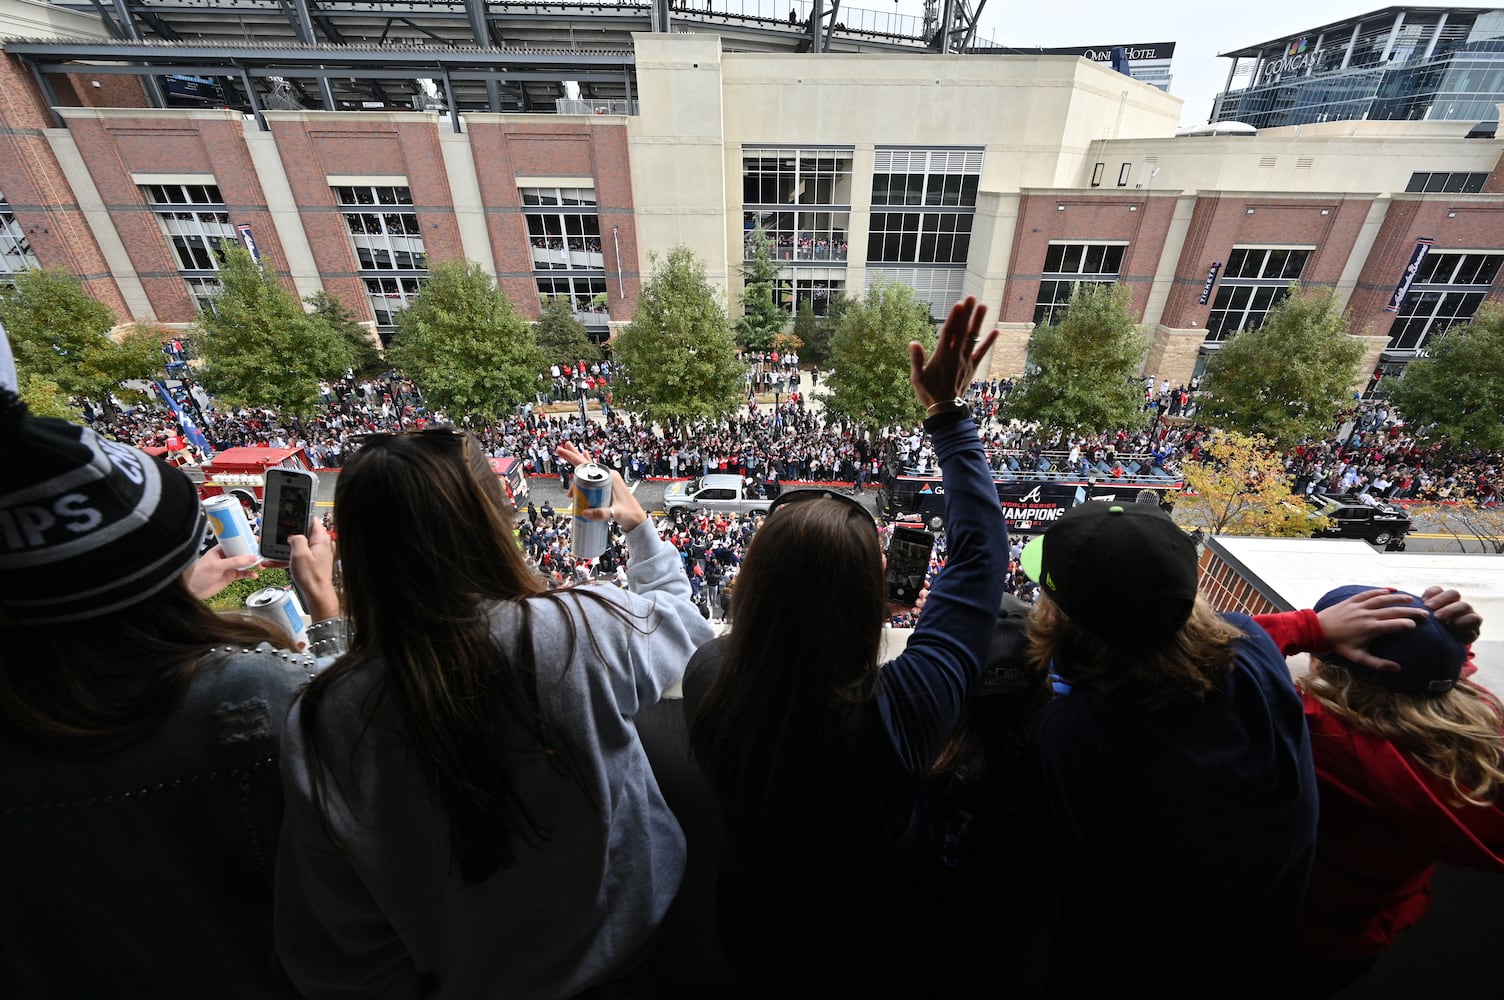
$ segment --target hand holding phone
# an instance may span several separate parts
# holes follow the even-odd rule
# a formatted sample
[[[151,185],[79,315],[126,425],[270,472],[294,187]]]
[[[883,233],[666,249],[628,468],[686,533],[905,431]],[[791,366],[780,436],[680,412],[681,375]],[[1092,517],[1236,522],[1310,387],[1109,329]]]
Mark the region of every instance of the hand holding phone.
[[[266,559],[278,562],[288,562],[291,556],[290,538],[295,535],[309,535],[317,480],[312,473],[300,470],[274,468],[266,471],[262,529],[259,551]]]
[[[902,526],[893,528],[887,551],[885,575],[888,599],[891,603],[907,607],[914,605],[925,585],[935,537],[930,531]]]

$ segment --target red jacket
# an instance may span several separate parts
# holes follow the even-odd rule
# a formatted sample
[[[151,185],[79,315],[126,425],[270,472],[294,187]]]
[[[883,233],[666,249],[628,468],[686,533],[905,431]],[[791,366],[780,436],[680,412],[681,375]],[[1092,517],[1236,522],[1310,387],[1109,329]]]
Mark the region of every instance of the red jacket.
[[[1504,807],[1457,806],[1449,784],[1380,737],[1356,731],[1332,715],[1310,694],[1302,692],[1320,793],[1320,814],[1316,861],[1295,947],[1299,952],[1327,958],[1361,958],[1380,954],[1403,931],[1418,922],[1429,907],[1431,882],[1437,862],[1486,871],[1504,871]],[[1286,654],[1327,649],[1316,613],[1304,611],[1254,617]]]

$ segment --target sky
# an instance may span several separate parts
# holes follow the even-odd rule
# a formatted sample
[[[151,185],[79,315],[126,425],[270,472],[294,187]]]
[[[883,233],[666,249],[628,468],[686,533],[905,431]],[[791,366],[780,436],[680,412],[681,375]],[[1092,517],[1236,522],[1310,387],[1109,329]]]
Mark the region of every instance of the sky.
[[[1223,89],[1232,60],[1219,58],[1217,53],[1245,47],[1389,6],[1380,0],[1303,0],[1299,2],[1216,4],[1183,0],[1150,0],[1130,3],[1119,0],[1057,0],[1053,3],[1024,0],[989,0],[983,10],[978,36],[1011,46],[1104,46],[1175,41],[1170,93],[1185,100],[1181,125],[1199,124],[1208,120],[1215,95]],[[924,0],[892,0],[896,6],[889,8],[884,0],[849,0],[850,6],[922,16]],[[1475,6],[1490,6],[1487,0]]]

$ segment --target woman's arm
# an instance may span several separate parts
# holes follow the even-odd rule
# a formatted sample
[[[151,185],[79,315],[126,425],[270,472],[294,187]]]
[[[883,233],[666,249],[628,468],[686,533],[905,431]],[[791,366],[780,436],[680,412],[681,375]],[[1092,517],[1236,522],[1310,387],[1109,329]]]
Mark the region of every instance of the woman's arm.
[[[935,412],[925,420],[941,469],[946,501],[947,563],[932,585],[923,614],[903,654],[883,668],[878,708],[900,758],[911,773],[925,773],[949,739],[974,681],[983,664],[1000,606],[1007,565],[1007,529],[977,429],[966,407],[949,403],[966,392],[976,365],[996,338],[995,330],[978,346],[978,332],[986,310],[969,299],[953,308],[928,366],[918,345],[911,345],[911,377],[920,401]]]

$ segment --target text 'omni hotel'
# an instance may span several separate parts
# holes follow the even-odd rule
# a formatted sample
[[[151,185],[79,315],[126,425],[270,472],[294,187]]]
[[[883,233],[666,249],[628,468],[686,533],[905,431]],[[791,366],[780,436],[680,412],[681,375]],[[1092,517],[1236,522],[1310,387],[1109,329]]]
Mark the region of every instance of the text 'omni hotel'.
[[[70,3],[3,0],[0,126],[0,267],[9,272],[39,265],[69,269],[120,316],[181,325],[214,303],[218,244],[241,239],[300,297],[326,289],[386,335],[438,260],[466,258],[493,272],[511,299],[533,314],[546,297],[565,298],[597,337],[630,320],[653,254],[683,243],[701,257],[735,313],[750,233],[759,225],[774,244],[782,303],[823,311],[834,293],[859,294],[881,280],[910,286],[938,314],[961,294],[992,304],[1003,330],[992,373],[1020,372],[1033,325],[1057,317],[1079,283],[1123,282],[1152,345],[1144,371],[1179,383],[1236,332],[1257,326],[1293,282],[1334,289],[1369,348],[1369,364],[1396,375],[1440,333],[1504,294],[1504,173],[1494,111],[1459,120],[1330,121],[1259,130],[1219,124],[1176,135],[1182,101],[1168,94],[1168,46],[1134,46],[1164,57],[1117,73],[1110,61],[1006,47],[977,37],[960,2],[951,24],[857,9],[739,0],[696,11],[669,4],[303,3],[226,0],[211,7]]]

